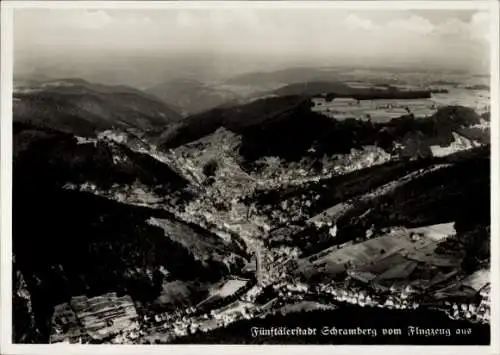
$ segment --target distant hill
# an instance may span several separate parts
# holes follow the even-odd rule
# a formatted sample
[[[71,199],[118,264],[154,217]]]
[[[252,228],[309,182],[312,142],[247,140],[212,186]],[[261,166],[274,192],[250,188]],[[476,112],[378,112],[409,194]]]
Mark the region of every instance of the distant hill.
[[[346,97],[362,100],[387,99],[408,99],[431,98],[431,90],[421,90],[403,91],[392,87],[380,88],[355,88],[341,82],[331,81],[308,81],[289,84],[271,92],[276,95],[306,95],[310,96],[325,95],[329,101],[337,97],[343,98]]]
[[[277,121],[281,119],[286,119],[290,114],[294,115],[302,111],[310,111],[309,109],[311,102],[303,97],[295,96],[286,96],[257,100],[248,104],[218,108],[192,116],[166,130],[161,136],[159,140],[159,145],[165,149],[178,146],[196,140],[214,132],[220,127],[224,127],[234,132],[243,134],[249,130],[257,129],[268,123]]]
[[[370,145],[375,145],[391,153],[409,157],[432,155],[432,146],[448,146],[456,141],[458,135],[481,122],[481,118],[474,110],[459,106],[450,106],[439,109],[433,116],[426,118],[415,118],[411,115],[403,116],[384,123],[375,123],[353,119],[337,121],[310,110],[311,100],[302,96],[282,96],[262,99],[247,104],[226,108],[220,108],[189,117],[178,124],[171,127],[161,135],[158,144],[163,149],[174,148],[199,139],[214,132],[222,127],[241,136],[241,143],[239,147],[239,153],[246,161],[251,162],[263,156],[277,156],[290,160],[295,160],[307,156],[318,156],[349,153],[352,148],[360,148]],[[475,136],[470,132],[471,140]],[[484,134],[480,142],[484,143]],[[310,148],[314,148],[314,152],[310,152]]]
[[[240,96],[229,90],[223,89],[200,82],[192,80],[184,80],[179,79],[164,82],[151,87],[144,91],[159,98],[168,104],[178,108],[182,112],[186,114],[193,114],[208,110],[231,101],[237,100]]]
[[[473,85],[467,85],[463,88],[470,90],[484,90],[488,91],[490,90],[490,86],[489,85],[481,84],[477,84]]]
[[[243,74],[230,78],[226,83],[242,85],[258,85],[281,84],[288,84],[300,82],[319,80],[338,80],[339,70],[328,70],[317,68],[290,68],[281,70],[265,72],[255,72]]]
[[[93,136],[97,132],[108,129],[131,130],[142,132],[152,132],[165,129],[168,125],[183,119],[181,115],[160,100],[138,90],[124,86],[110,86],[90,83],[81,79],[63,79],[40,82],[22,83],[14,86],[13,105],[13,116],[14,122],[22,122],[50,127],[66,132],[84,136]]]
[[[324,93],[333,92],[337,92],[350,93],[353,89],[348,85],[342,82],[328,81],[307,81],[303,82],[299,82],[288,84],[284,86],[273,91],[274,94],[279,95],[319,95]]]

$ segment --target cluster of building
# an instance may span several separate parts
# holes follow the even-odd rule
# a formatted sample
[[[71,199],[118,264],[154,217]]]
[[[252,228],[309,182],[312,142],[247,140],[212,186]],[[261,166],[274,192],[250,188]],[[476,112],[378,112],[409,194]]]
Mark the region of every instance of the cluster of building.
[[[189,307],[185,309],[176,309],[175,311],[150,314],[143,314],[142,320],[144,324],[148,324],[152,323],[156,325],[165,323],[166,322],[173,322],[177,320],[181,319],[187,315],[192,313],[195,311],[195,307]]]
[[[491,315],[490,298],[490,284],[488,284],[479,291],[480,301],[479,303],[475,302],[471,302],[467,303],[463,302],[462,303],[454,302],[445,302],[446,312],[450,318],[460,320],[458,319],[465,320],[464,319],[472,322],[485,323],[489,323]]]
[[[283,280],[272,284],[276,296],[264,305],[259,306],[253,303],[265,286],[256,285],[243,295],[240,300],[211,311],[201,316],[189,317],[187,314],[173,322],[167,317],[158,317],[158,321],[165,322],[164,327],[172,337],[180,337],[200,331],[205,332],[215,328],[222,327],[241,319],[250,319],[267,309],[271,311],[278,299],[286,302],[303,300],[305,296],[309,294],[330,295],[335,301],[348,303],[363,307],[375,307],[393,309],[415,309],[419,307],[419,303],[414,299],[415,290],[410,286],[390,288],[390,294],[369,294],[366,289],[350,285],[349,282],[339,283],[321,284],[312,288],[308,284]],[[490,313],[488,287],[481,291],[482,299],[480,305],[470,304],[447,303],[451,310],[449,314],[452,318],[483,322],[488,322]]]
[[[272,284],[277,296],[281,296],[290,300],[290,296],[303,294],[308,291],[309,286],[302,283],[290,283],[286,281],[275,283],[277,279],[271,277],[273,272],[265,272],[260,276],[256,276],[259,282],[242,294],[239,299],[226,305],[212,309],[201,315],[196,315],[196,309],[193,307],[174,313],[155,314],[154,316],[145,318],[145,322],[153,321],[157,326],[159,325],[170,337],[180,337],[200,331],[205,332],[215,328],[226,326],[238,320],[245,319],[250,319],[269,308],[278,297],[275,297],[265,304],[259,306],[254,303],[257,297],[262,293],[264,288]],[[276,260],[281,260],[286,253],[284,249],[281,254],[277,253]],[[265,259],[274,260],[270,253],[265,253]],[[256,272],[261,268],[257,267]],[[300,300],[301,296],[296,299]]]
[[[258,295],[262,292],[263,287],[257,284],[253,287],[247,292],[241,296],[241,300],[245,302],[254,303]]]
[[[133,344],[137,341],[136,340],[145,335],[147,333],[143,330],[138,329],[140,330],[137,330],[123,331],[117,334],[111,341],[111,343],[118,344]]]
[[[418,303],[411,299],[411,289],[408,287],[393,293],[387,296],[372,295],[368,294],[366,290],[355,289],[346,288],[345,284],[340,285],[332,284],[320,284],[318,291],[332,295],[336,301],[349,303],[364,307],[366,306],[371,307],[376,307],[392,309],[415,309],[419,307]]]
[[[305,167],[306,162],[292,163],[283,162],[279,157],[266,157],[256,162],[263,167],[258,174],[258,182],[261,186],[265,186],[269,188],[275,188],[281,185],[300,184],[310,181],[313,179],[320,179],[321,175],[311,175],[311,171]]]
[[[303,283],[297,282],[290,283],[288,282],[282,282],[273,285],[273,288],[277,294],[280,298],[285,298],[289,300],[290,298],[300,300],[302,295],[306,294],[309,290],[309,285]],[[293,297],[298,296],[300,297]]]
[[[73,297],[69,303],[64,303],[56,306],[52,320],[52,328],[51,343],[67,342],[71,343],[92,342],[98,342],[108,339],[113,339],[117,336],[134,339],[138,337],[139,324],[138,317],[134,304],[130,296],[126,295],[118,297],[116,293],[110,293],[90,298],[83,296]]]
[[[482,303],[478,305],[473,303],[457,303],[447,304],[450,308],[445,311],[451,319],[461,320],[465,319],[474,322],[489,323],[490,317],[490,308]]]
[[[339,155],[335,156],[335,160],[328,159],[324,164],[328,169],[328,165],[333,165],[331,169],[332,169],[335,175],[341,175],[369,167],[383,164],[395,158],[381,148],[374,146],[365,146],[361,149],[356,149],[352,148],[349,154]]]
[[[220,327],[224,327],[238,320],[245,319],[249,319],[253,317],[256,309],[252,303],[237,301],[228,305],[212,310],[209,312],[202,315],[192,316],[186,315],[174,321],[170,320],[163,321],[162,326],[166,337],[172,337],[172,338],[185,336],[189,334],[193,334],[199,331],[204,332]]]
[[[318,182],[324,179],[329,179],[336,175],[342,175],[357,170],[375,165],[383,164],[394,158],[391,154],[376,146],[366,146],[361,149],[353,149],[347,154],[328,156],[325,155],[320,161],[322,168],[320,172],[316,172],[308,167],[314,160],[295,163],[284,164],[274,157],[277,161],[267,166],[258,177],[257,183],[270,189],[275,189],[285,185],[300,185],[312,182]],[[310,148],[310,152],[314,152],[314,148]]]
[[[178,309],[172,312],[168,312],[156,313],[151,315],[145,314],[143,317],[143,327],[140,332],[141,336],[145,335],[150,336],[156,332],[160,332],[162,335],[162,340],[165,341],[172,337],[176,337],[189,334],[190,329],[189,328],[192,314],[196,312],[196,307],[189,307],[185,309]]]

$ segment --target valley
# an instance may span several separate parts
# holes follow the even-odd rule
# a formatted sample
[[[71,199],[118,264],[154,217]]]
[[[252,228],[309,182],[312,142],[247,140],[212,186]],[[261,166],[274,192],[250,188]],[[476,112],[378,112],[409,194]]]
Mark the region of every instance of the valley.
[[[468,345],[489,343],[490,139],[489,90],[463,78],[449,77],[455,84],[440,84],[433,75],[411,89],[411,74],[372,77],[360,71],[340,71],[293,70],[268,74],[256,73],[209,85],[214,91],[207,94],[205,85],[186,80],[161,83],[149,90],[99,84],[75,79],[22,83],[14,92],[13,254],[15,259],[14,308],[21,321],[15,324],[15,340],[24,342],[137,344],[275,342],[270,336],[253,340],[248,329],[273,323],[315,327],[328,318],[332,326],[349,327],[354,313],[370,327],[394,322],[394,327],[423,326],[429,316],[445,327],[471,327],[475,335],[459,340]],[[351,343],[347,337],[293,337],[299,343]],[[447,343],[453,341],[402,338],[401,343]],[[371,344],[395,340],[384,337],[365,341]],[[228,92],[238,86],[249,89],[245,94]],[[174,90],[181,83],[187,91]]]

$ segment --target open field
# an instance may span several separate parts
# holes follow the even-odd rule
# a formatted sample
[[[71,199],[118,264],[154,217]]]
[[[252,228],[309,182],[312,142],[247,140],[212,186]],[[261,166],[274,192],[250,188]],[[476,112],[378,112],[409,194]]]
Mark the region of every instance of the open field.
[[[490,270],[484,269],[480,269],[467,277],[463,281],[462,279],[462,284],[463,284],[472,288],[476,290],[477,291],[481,290],[481,289],[491,282],[490,275]]]
[[[473,90],[446,86],[442,88],[449,91],[446,93],[433,93],[430,99],[401,99],[393,100],[389,99],[373,100],[363,100],[359,101],[352,99],[339,98],[328,102],[322,98],[315,98],[313,110],[334,118],[340,120],[351,118],[366,120],[369,118],[374,122],[387,122],[394,118],[400,117],[409,113],[413,113],[415,117],[424,117],[429,116],[435,113],[439,107],[454,105],[460,105],[472,108],[479,114],[489,111],[490,99],[490,95],[488,91],[484,90]]]
[[[461,260],[458,256],[454,255],[446,255],[436,254],[435,250],[437,246],[437,242],[432,241],[426,245],[421,248],[405,251],[404,254],[408,259],[416,261],[425,263],[430,265],[444,267],[459,267]]]
[[[366,277],[371,275],[371,279],[381,280],[398,279],[403,279],[408,277],[414,271],[417,266],[417,262],[413,261],[407,259],[399,253],[395,253],[379,259],[375,262],[356,267],[355,272],[358,273],[368,273],[361,275]]]
[[[453,221],[448,223],[444,223],[433,225],[423,227],[408,229],[408,232],[421,235],[427,238],[437,241],[443,240],[443,239],[456,233]]]
[[[390,254],[400,250],[412,248],[412,241],[403,233],[394,235],[387,235],[360,243],[351,245],[334,251],[315,261],[313,263],[318,266],[331,263],[336,264],[345,264],[349,262],[352,262],[356,264],[365,264],[376,258],[385,254]]]
[[[137,321],[138,316],[133,302],[130,296],[126,296],[119,297],[114,293],[109,293],[104,295],[91,298],[85,296],[73,297],[70,304],[75,313],[78,320],[89,335],[93,338],[99,340],[117,334],[122,331],[136,329],[139,325]]]
[[[210,296],[217,295],[221,297],[225,297],[229,296],[233,294],[246,285],[248,281],[244,280],[236,279],[229,279],[227,282],[223,283],[220,287],[210,290]]]
[[[462,88],[449,88],[449,94],[439,93],[433,94],[432,101],[436,103],[439,106],[460,105],[472,108],[479,114],[489,111],[490,101],[490,95],[489,91],[485,90],[473,90]]]
[[[388,234],[359,243],[348,245],[344,247],[329,249],[299,261],[299,267],[302,274],[318,273],[334,276],[347,270],[353,271],[355,275],[368,280],[383,280],[408,278],[415,270],[419,264],[440,267],[457,267],[461,261],[460,257],[456,255],[446,255],[436,254],[437,240],[442,240],[441,236],[453,232],[452,223],[441,224],[417,228],[409,230],[403,229],[394,230]]]
[[[397,118],[409,113],[407,108],[417,117],[422,117],[429,116],[436,112],[437,108],[434,102],[430,99],[405,99],[391,100],[387,99],[383,100],[362,100],[358,102],[352,99],[335,99],[331,102],[327,102],[323,99],[314,99],[315,106],[313,110],[324,114],[335,119],[340,120],[351,118],[366,120],[369,118],[375,122],[387,122],[394,118]]]

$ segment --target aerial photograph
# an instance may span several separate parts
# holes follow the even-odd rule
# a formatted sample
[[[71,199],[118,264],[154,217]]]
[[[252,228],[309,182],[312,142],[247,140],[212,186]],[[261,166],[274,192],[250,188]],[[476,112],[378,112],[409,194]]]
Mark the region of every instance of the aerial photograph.
[[[490,345],[491,284],[490,267],[490,94],[491,14],[489,9],[429,9],[320,6],[189,6],[151,7],[25,7],[13,9],[12,185],[12,344],[213,344]]]

